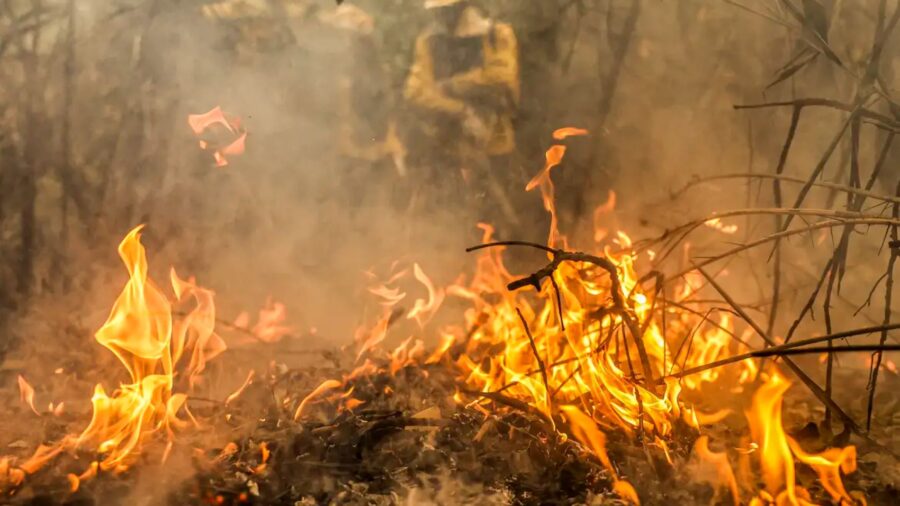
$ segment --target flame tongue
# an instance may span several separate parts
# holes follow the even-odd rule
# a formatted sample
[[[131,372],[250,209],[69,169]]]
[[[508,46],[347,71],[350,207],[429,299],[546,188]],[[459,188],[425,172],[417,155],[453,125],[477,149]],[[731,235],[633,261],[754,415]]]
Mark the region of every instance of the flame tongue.
[[[99,453],[99,459],[80,475],[69,475],[70,488],[76,491],[81,481],[96,476],[99,470],[123,471],[137,458],[143,442],[150,436],[164,429],[169,439],[164,460],[172,446],[173,430],[188,424],[177,417],[186,399],[185,393],[174,393],[175,367],[183,353],[190,350],[190,359],[184,370],[191,385],[210,359],[225,349],[225,344],[213,331],[215,316],[212,292],[197,286],[192,279],[183,281],[172,271],[172,283],[178,301],[191,296],[197,304],[178,325],[173,325],[172,304],[148,277],[148,266],[145,251],[140,241],[142,225],[128,233],[119,246],[119,253],[129,273],[129,279],[115,302],[107,320],[95,334],[97,342],[113,352],[129,372],[132,383],[124,384],[109,395],[101,384],[96,385],[92,399],[93,412],[91,421],[81,434],[67,436],[58,444],[41,448],[13,472],[18,473],[6,482],[21,483],[25,474],[32,474],[64,450],[87,447]]]
[[[129,280],[116,301],[106,322],[95,334],[97,342],[109,349],[119,358],[131,374],[132,380],[137,384],[161,364],[166,373],[171,373],[171,358],[168,354],[172,329],[171,306],[168,300],[148,278],[148,269],[145,250],[140,242],[142,226],[138,226],[129,233],[119,246],[119,253],[130,275]]]
[[[795,470],[794,457],[813,468],[818,473],[820,481],[825,489],[838,504],[855,504],[859,502],[846,491],[843,485],[840,474],[853,472],[856,468],[856,450],[853,445],[842,449],[831,448],[817,454],[807,453],[800,447],[798,443],[786,435],[783,429],[781,407],[784,394],[791,384],[776,373],[772,378],[755,393],[751,409],[747,414],[750,425],[752,437],[759,447],[760,464],[767,493],[779,504],[809,504],[807,491],[795,484]]]
[[[119,247],[119,253],[130,275],[129,279],[114,305],[106,322],[95,334],[96,340],[115,354],[131,374],[132,384],[123,385],[109,397],[101,385],[97,385],[92,400],[94,414],[90,424],[77,439],[79,445],[95,444],[100,452],[106,454],[100,465],[104,469],[116,468],[127,463],[147,434],[161,427],[174,418],[174,413],[169,413],[173,383],[172,324],[171,305],[167,298],[148,278],[148,269],[145,250],[140,242],[142,226],[138,226],[125,237]]]

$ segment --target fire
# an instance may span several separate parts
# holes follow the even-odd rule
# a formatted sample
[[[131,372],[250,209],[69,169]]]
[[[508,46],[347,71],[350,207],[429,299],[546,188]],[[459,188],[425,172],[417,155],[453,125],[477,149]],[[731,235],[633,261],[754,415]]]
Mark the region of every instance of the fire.
[[[202,138],[198,140],[199,147],[204,151],[211,150],[215,165],[220,168],[229,165],[228,157],[243,154],[246,148],[247,132],[242,129],[241,123],[238,118],[225,114],[221,107],[217,106],[207,112],[199,114],[192,114],[188,116],[187,121],[189,126],[195,135],[199,138],[209,129],[217,125],[223,128],[231,135],[231,139],[227,141],[218,147],[213,146],[210,141]]]
[[[607,236],[609,232],[608,224],[606,222],[606,218],[615,211],[617,200],[617,195],[613,190],[609,190],[606,202],[596,207],[593,213],[594,241],[598,243],[602,242]]]
[[[293,327],[284,324],[287,319],[287,310],[285,304],[274,300],[270,297],[266,301],[263,307],[259,309],[256,323],[250,328],[250,318],[249,313],[245,312],[240,313],[233,323],[234,327],[248,331],[260,341],[267,343],[275,343],[280,341],[294,331]]]
[[[316,399],[329,391],[341,388],[343,384],[340,380],[327,380],[323,382],[300,402],[294,414],[294,420],[299,420],[301,417],[307,405]]]
[[[728,235],[732,235],[738,232],[738,226],[733,224],[729,225],[725,225],[720,218],[712,218],[703,223],[708,227]]]
[[[33,388],[22,375],[18,375],[17,379],[20,393],[20,400],[28,406],[36,415],[40,416],[40,412],[35,408],[34,399],[35,392]],[[53,410],[51,407],[51,413]]]
[[[86,448],[98,453],[98,459],[80,475],[72,475],[68,478],[72,489],[77,489],[81,482],[103,471],[123,472],[137,459],[145,442],[155,434],[164,433],[168,441],[167,451],[171,447],[176,429],[186,428],[191,423],[178,416],[185,406],[186,394],[178,391],[175,379],[180,358],[189,353],[191,357],[182,369],[189,386],[194,385],[210,359],[225,350],[225,344],[214,332],[215,312],[212,292],[196,285],[193,280],[183,280],[172,270],[170,279],[176,296],[171,302],[149,277],[146,253],[140,241],[142,226],[137,226],[119,244],[119,254],[129,274],[129,279],[114,304],[107,320],[95,334],[96,341],[111,351],[128,371],[131,382],[121,385],[110,394],[101,384],[96,385],[92,399],[93,412],[91,421],[80,434],[67,436],[57,444],[39,447],[34,455],[16,468],[26,475],[33,474],[61,452]],[[173,321],[173,305],[191,298],[195,306],[181,321]]]
[[[427,290],[428,299],[417,299],[412,310],[407,315],[407,319],[415,319],[418,323],[420,327],[424,326],[435,312],[440,308],[444,298],[444,294],[443,290],[435,289],[434,285],[430,279],[423,271],[418,264],[414,264],[413,272],[415,277]]]
[[[840,476],[841,472],[848,474],[856,470],[856,451],[854,445],[842,449],[830,448],[818,454],[806,453],[796,441],[787,436],[783,430],[781,407],[784,394],[790,387],[790,383],[776,372],[754,395],[751,409],[747,413],[753,441],[757,444],[763,480],[765,484],[765,493],[750,504],[761,504],[771,496],[777,504],[810,505],[809,493],[795,483],[795,467],[794,458],[811,467],[818,473],[820,481],[833,500],[841,504],[865,504],[864,499],[852,497],[845,489]]]
[[[708,444],[709,440],[708,436],[702,436],[695,441],[694,452],[700,461],[712,467],[712,473],[700,471],[704,480],[708,481],[713,484],[717,491],[716,496],[717,498],[721,490],[727,490],[730,494],[734,505],[740,504],[740,497],[735,476],[726,453],[721,453],[710,451]]]
[[[526,186],[525,190],[530,191],[537,187],[540,189],[545,210],[550,214],[551,220],[548,245],[554,248],[558,235],[558,221],[554,197],[554,186],[550,176],[551,170],[561,163],[567,150],[566,145],[556,144],[550,147],[545,154],[546,162],[543,170],[532,178]],[[556,130],[553,134],[554,139],[563,140],[572,136],[581,136],[588,135],[588,131],[583,129],[567,127]]]

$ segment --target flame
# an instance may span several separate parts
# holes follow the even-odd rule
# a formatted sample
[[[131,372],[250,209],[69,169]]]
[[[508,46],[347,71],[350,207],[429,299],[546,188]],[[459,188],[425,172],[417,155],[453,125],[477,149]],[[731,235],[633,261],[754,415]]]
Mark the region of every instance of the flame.
[[[540,188],[544,208],[550,215],[551,220],[548,245],[554,247],[559,234],[558,229],[558,220],[556,211],[554,195],[555,189],[550,176],[551,170],[561,163],[566,153],[567,147],[561,144],[554,144],[545,152],[545,167],[526,184],[525,191],[530,191],[537,187]],[[571,136],[578,136],[589,135],[587,130],[569,127],[556,130],[553,135],[554,139],[561,140]]]
[[[755,393],[751,410],[747,413],[753,441],[759,446],[760,464],[766,491],[775,498],[782,490],[793,505],[797,502],[794,477],[795,471],[789,445],[782,427],[781,407],[783,396],[791,384],[776,374]]]
[[[33,387],[27,382],[23,376],[18,375],[17,380],[20,393],[20,400],[27,405],[36,415],[41,416],[40,412],[34,407],[34,398],[35,392]],[[50,411],[53,411],[52,406]]]
[[[168,439],[167,450],[171,448],[175,429],[184,428],[189,424],[177,416],[186,401],[186,394],[175,391],[176,366],[184,352],[190,352],[190,359],[184,369],[189,385],[194,385],[210,359],[225,349],[224,343],[213,331],[215,316],[212,292],[196,285],[193,279],[183,280],[172,270],[171,279],[177,303],[192,297],[196,306],[180,321],[173,323],[172,303],[149,278],[146,253],[140,241],[142,226],[138,226],[128,233],[118,247],[119,254],[129,274],[129,278],[113,306],[107,320],[95,334],[96,341],[111,351],[128,371],[131,382],[122,385],[109,395],[101,384],[95,386],[92,400],[93,413],[90,423],[80,434],[67,436],[57,445],[42,446],[18,468],[26,475],[34,473],[62,451],[86,447],[95,451],[100,457],[80,475],[69,476],[70,488],[77,489],[81,482],[94,476],[100,471],[122,472],[132,464],[140,452],[145,441],[154,434],[164,432]],[[62,403],[51,411],[61,413]]]
[[[301,417],[306,406],[315,399],[329,391],[340,388],[343,384],[341,381],[331,379],[323,382],[300,402],[294,414],[294,420],[299,420]]]
[[[708,445],[709,437],[704,435],[698,438],[694,446],[694,452],[702,463],[706,463],[712,467],[714,473],[702,473],[712,476],[704,479],[711,482],[717,489],[717,498],[720,489],[726,489],[730,492],[732,499],[732,504],[740,504],[740,497],[734,473],[730,464],[726,452],[719,453],[713,452],[709,449]]]
[[[807,453],[792,439],[785,434],[782,423],[781,407],[784,394],[790,387],[790,383],[776,373],[754,394],[752,406],[747,415],[750,425],[752,439],[758,446],[758,451],[766,495],[775,499],[778,504],[806,505],[810,504],[807,491],[795,483],[794,457],[815,470],[823,487],[836,502],[843,504],[852,504],[865,503],[864,499],[857,499],[846,491],[841,480],[841,472],[848,474],[856,471],[856,450],[854,446],[849,446],[842,449],[830,448],[818,454]]]
[[[238,398],[246,389],[252,382],[255,376],[255,370],[251,369],[249,372],[247,377],[240,387],[234,392],[227,397],[225,401],[225,405],[229,404]]]
[[[594,237],[595,242],[602,242],[607,236],[609,231],[605,223],[606,217],[615,211],[617,199],[617,195],[613,190],[609,190],[607,200],[605,203],[598,206],[594,209],[593,215]]]
[[[252,469],[253,474],[262,474],[267,468],[267,463],[270,456],[270,452],[268,446],[266,442],[262,442],[259,446],[260,450],[260,464]]]
[[[582,412],[575,406],[567,405],[560,408],[569,420],[574,437],[587,447],[601,462],[610,473],[614,480],[613,490],[623,499],[636,504],[640,504],[637,494],[633,487],[626,481],[619,479],[616,471],[608,457],[606,450],[606,438],[593,419]]]
[[[246,148],[247,132],[242,131],[240,119],[225,114],[219,105],[207,112],[199,114],[190,114],[187,119],[188,125],[196,136],[201,136],[209,129],[217,125],[222,127],[234,138],[221,147],[215,147],[207,139],[198,139],[198,146],[204,151],[211,150],[216,167],[224,167],[229,164],[228,157],[243,154]]]
[[[407,319],[415,319],[421,328],[429,321],[431,317],[440,307],[444,298],[444,294],[443,290],[436,289],[431,281],[417,263],[413,267],[414,277],[425,286],[428,295],[427,299],[417,299],[412,310],[407,315]]]
[[[256,323],[251,329],[249,326],[249,315],[246,313],[241,313],[234,323],[235,326],[249,331],[259,340],[266,343],[275,343],[280,341],[294,331],[293,327],[283,324],[287,319],[287,310],[285,304],[268,297],[264,305],[259,309]]]
[[[236,126],[231,123],[225,115],[220,106],[216,106],[206,113],[196,114],[192,114],[188,116],[188,123],[194,134],[198,135],[202,134],[205,130],[212,126],[217,124],[222,126],[234,134]]]
[[[725,234],[732,235],[738,232],[738,226],[733,224],[729,225],[723,224],[720,218],[712,218],[703,223],[708,227],[717,230]]]
[[[584,129],[572,127],[564,127],[556,130],[552,135],[555,140],[563,140],[569,137],[574,136],[585,136],[589,134],[589,131]]]

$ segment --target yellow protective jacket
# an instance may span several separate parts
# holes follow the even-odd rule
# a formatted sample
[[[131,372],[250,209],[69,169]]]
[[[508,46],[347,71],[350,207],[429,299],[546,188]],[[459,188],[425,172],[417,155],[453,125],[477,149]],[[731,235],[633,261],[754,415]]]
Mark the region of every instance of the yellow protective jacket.
[[[495,23],[481,17],[472,7],[463,16],[463,22],[470,26],[468,30],[458,30],[454,35],[440,34],[430,29],[417,38],[413,65],[407,80],[404,94],[406,99],[417,107],[463,121],[467,110],[471,109],[485,121],[489,134],[483,142],[486,153],[493,156],[508,154],[515,148],[515,134],[513,126],[513,117],[519,100],[520,88],[517,38],[511,26],[504,23]],[[435,55],[438,39],[442,37],[445,44],[463,44],[480,39],[480,54],[474,58],[475,64],[455,72],[435,72],[444,63],[436,60],[442,55]],[[478,97],[492,95],[487,103]]]

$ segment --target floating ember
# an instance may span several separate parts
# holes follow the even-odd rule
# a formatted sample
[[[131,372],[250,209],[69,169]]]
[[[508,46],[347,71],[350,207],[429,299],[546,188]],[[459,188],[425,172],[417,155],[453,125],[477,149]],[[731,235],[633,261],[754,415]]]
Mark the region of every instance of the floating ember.
[[[242,127],[238,117],[227,115],[218,105],[206,113],[189,115],[187,121],[194,134],[199,138],[198,144],[201,149],[212,153],[216,167],[226,167],[229,163],[228,157],[244,154],[247,133]],[[203,136],[209,131],[214,132],[218,130],[218,134],[215,141]]]

